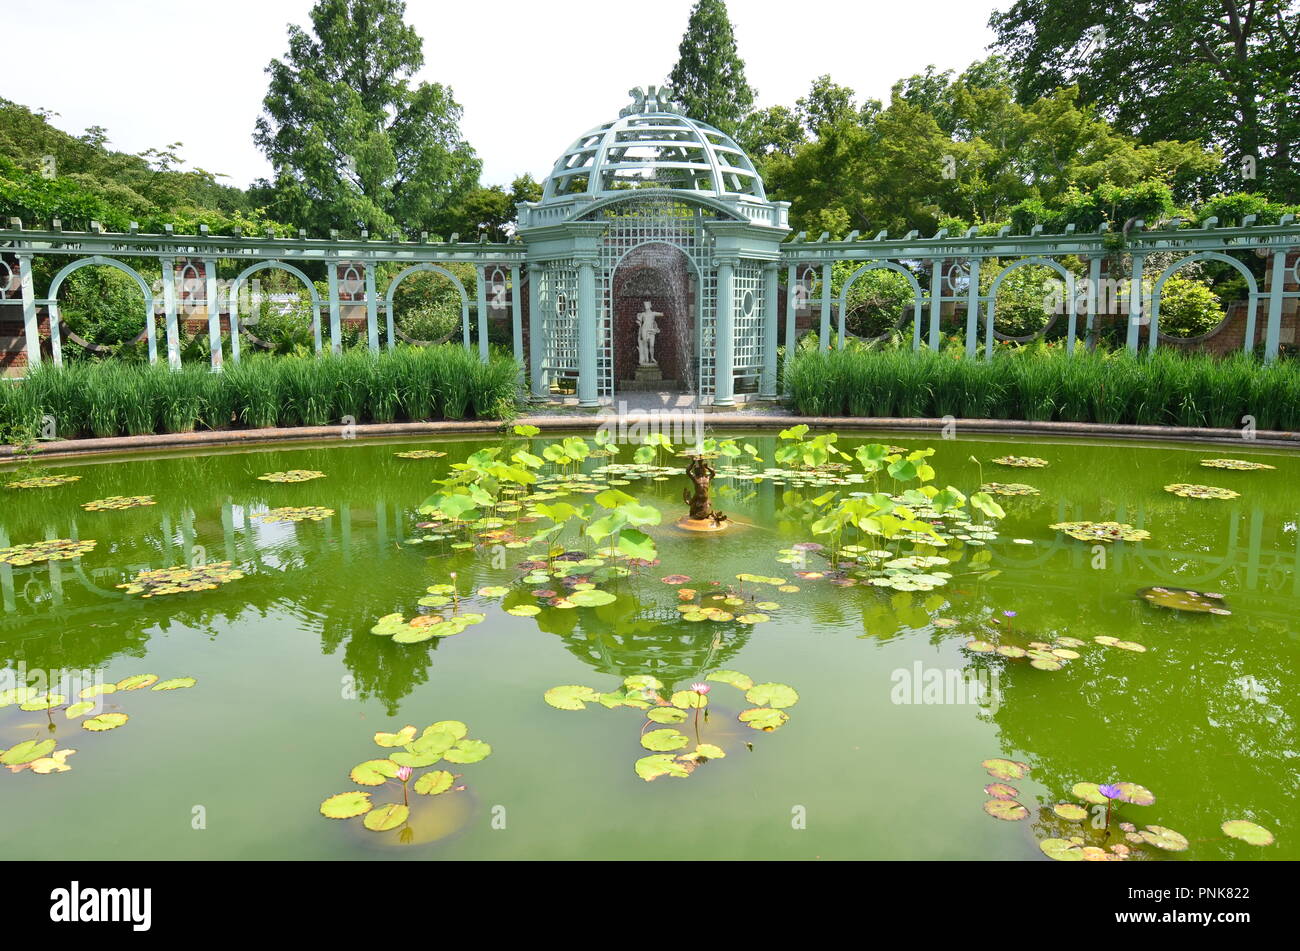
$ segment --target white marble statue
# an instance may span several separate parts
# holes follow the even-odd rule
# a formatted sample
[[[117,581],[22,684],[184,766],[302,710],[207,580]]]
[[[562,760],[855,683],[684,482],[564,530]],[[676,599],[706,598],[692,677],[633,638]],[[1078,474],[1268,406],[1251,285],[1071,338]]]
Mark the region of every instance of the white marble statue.
[[[665,315],[652,309],[650,301],[645,301],[644,310],[637,314],[639,360],[642,367],[652,367],[657,366],[655,355],[656,337],[660,331],[656,319]]]

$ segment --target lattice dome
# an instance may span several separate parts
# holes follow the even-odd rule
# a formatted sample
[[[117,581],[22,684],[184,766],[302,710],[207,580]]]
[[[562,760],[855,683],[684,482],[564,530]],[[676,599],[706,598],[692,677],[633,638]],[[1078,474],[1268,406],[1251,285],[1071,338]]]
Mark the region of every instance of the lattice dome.
[[[671,91],[650,86],[648,93],[633,89],[634,104],[624,109],[619,119],[597,127],[578,139],[558,160],[545,183],[542,204],[580,194],[604,197],[640,188],[674,189],[715,197],[747,196],[766,201],[764,186],[752,162],[731,137],[713,127],[685,116],[671,103]]]

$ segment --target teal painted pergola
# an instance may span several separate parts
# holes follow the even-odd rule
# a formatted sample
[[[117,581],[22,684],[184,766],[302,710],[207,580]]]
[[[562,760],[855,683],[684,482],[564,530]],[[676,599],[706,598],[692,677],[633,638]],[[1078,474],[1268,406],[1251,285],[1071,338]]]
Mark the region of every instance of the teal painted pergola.
[[[403,336],[394,323],[394,293],[405,278],[425,270],[449,278],[461,299],[461,342],[487,359],[491,320],[508,321],[512,345],[535,399],[546,399],[569,383],[583,406],[596,406],[630,387],[637,368],[634,304],[653,299],[666,324],[660,340],[687,390],[720,406],[732,405],[740,395],[777,398],[778,346],[795,347],[798,315],[817,334],[821,349],[846,341],[850,290],[864,275],[883,268],[904,276],[912,296],[898,325],[915,347],[940,345],[942,316],[964,308],[966,353],[988,357],[996,340],[1013,340],[996,331],[994,317],[1003,281],[1019,267],[1039,265],[1060,278],[1062,306],[1037,335],[1060,329],[1068,351],[1092,336],[1099,315],[1126,314],[1126,344],[1132,352],[1179,342],[1159,330],[1162,288],[1178,270],[1199,260],[1226,263],[1241,273],[1248,300],[1237,319],[1233,346],[1274,359],[1282,343],[1297,343],[1294,313],[1300,296],[1300,227],[1290,214],[1274,225],[1169,222],[1131,222],[1123,236],[1112,231],[1014,234],[919,235],[831,238],[790,237],[788,203],[769,201],[753,163],[727,134],[680,113],[666,89],[637,90],[621,115],[578,138],[557,160],[538,202],[519,205],[518,232],[508,244],[419,237],[297,238],[171,234],[105,233],[93,222],[89,231],[27,230],[15,218],[0,233],[0,352],[7,311],[31,365],[40,362],[43,336],[55,364],[62,361],[58,290],[76,269],[98,264],[117,268],[134,278],[143,295],[142,329],[150,360],[180,366],[182,335],[198,309],[208,333],[214,370],[241,357],[240,293],[258,273],[274,268],[291,274],[308,288],[316,352],[341,349],[345,313],[363,311],[368,348],[394,347]],[[38,296],[31,267],[37,257],[56,258],[49,286]],[[1103,273],[1103,262],[1120,248],[1127,257],[1127,274]],[[162,276],[153,286],[130,263],[150,259]],[[478,277],[473,293],[449,269],[470,264]],[[378,264],[400,265],[385,289],[376,285]],[[237,261],[238,277],[218,283],[218,262]],[[833,293],[832,268],[839,262],[853,265]],[[1241,261],[1253,254],[1265,261],[1260,280]],[[324,294],[314,287],[306,272],[325,273]]]
[[[715,406],[734,405],[737,381],[755,381],[760,397],[777,398],[778,282],[782,241],[788,236],[788,203],[768,201],[760,178],[749,158],[727,134],[679,113],[666,90],[632,90],[634,101],[618,118],[583,134],[559,159],[545,182],[542,200],[519,206],[519,236],[526,247],[530,273],[530,357],[532,393],[542,399],[556,376],[576,376],[579,405],[594,406],[616,392],[620,350],[634,344],[617,311],[618,280],[623,266],[654,267],[653,261],[684,271],[691,291],[678,295],[681,313],[669,315],[679,335],[688,377],[700,396],[711,396]]]

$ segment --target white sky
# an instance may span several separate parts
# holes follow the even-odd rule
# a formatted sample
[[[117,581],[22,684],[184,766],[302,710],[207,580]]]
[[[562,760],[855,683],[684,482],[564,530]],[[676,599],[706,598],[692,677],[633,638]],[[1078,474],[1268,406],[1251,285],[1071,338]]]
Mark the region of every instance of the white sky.
[[[265,65],[286,52],[286,25],[307,23],[312,0],[110,0],[4,0],[0,62],[0,96],[27,106],[57,111],[53,124],[76,135],[92,124],[106,127],[112,148],[134,153],[180,140],[184,159],[242,187],[271,170],[250,138],[266,87]],[[417,78],[449,84],[465,112],[462,131],[484,161],[484,183],[504,184],[526,171],[541,180],[561,152],[583,132],[618,115],[631,87],[662,83],[674,64],[693,0],[578,3],[562,0],[407,0],[407,19],[424,39],[425,66]],[[729,8],[750,84],[759,91],[759,105],[793,104],[823,72],[865,96],[886,99],[893,82],[930,64],[960,70],[984,55],[992,36],[985,24],[992,9],[1009,5],[1010,0],[729,0]]]

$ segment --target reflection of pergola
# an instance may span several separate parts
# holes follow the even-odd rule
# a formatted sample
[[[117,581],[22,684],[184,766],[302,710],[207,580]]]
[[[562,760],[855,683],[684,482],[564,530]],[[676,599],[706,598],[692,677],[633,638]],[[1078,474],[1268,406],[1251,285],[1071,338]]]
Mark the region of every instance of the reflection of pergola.
[[[566,631],[550,631],[560,637],[569,651],[599,672],[624,677],[634,674],[653,674],[669,687],[701,678],[708,671],[722,667],[744,647],[749,637],[749,629],[735,623],[685,622],[678,611],[650,606],[640,608],[634,616],[605,627],[588,628],[580,623]]]

